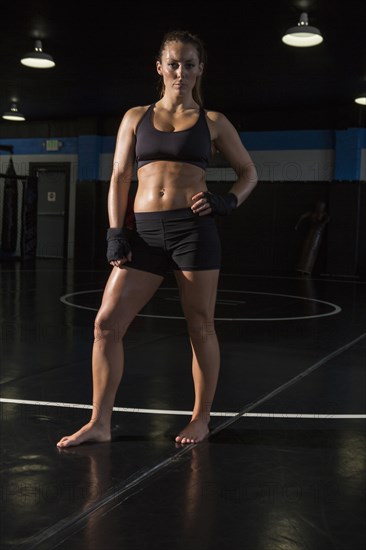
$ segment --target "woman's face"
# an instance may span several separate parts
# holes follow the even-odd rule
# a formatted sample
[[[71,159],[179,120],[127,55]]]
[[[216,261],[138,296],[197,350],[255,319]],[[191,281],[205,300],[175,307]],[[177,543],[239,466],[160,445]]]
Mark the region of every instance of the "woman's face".
[[[173,93],[176,95],[184,95],[188,92],[191,93],[195,85],[197,79],[202,73],[204,64],[199,62],[198,54],[196,48],[192,45],[174,41],[166,44],[162,54],[161,61],[157,61],[156,65],[158,74],[162,76],[165,87],[165,92]]]

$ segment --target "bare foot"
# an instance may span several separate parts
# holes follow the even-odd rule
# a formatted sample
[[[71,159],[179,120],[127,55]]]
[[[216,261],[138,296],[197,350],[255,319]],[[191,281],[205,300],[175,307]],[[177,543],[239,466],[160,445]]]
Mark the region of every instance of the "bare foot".
[[[200,419],[194,419],[196,420],[191,420],[189,424],[185,427],[175,439],[176,442],[180,444],[187,444],[198,443],[202,441],[209,435],[209,431],[208,422]]]
[[[88,442],[106,442],[111,440],[111,435],[110,430],[107,430],[99,426],[93,422],[90,422],[72,435],[63,437],[57,444],[57,447],[61,448],[65,448],[71,446],[76,446],[83,443]]]

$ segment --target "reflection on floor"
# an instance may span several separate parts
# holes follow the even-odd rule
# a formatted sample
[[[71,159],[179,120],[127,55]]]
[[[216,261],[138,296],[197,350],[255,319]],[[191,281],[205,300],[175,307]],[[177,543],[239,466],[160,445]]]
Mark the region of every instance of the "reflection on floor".
[[[187,548],[205,550],[260,550],[327,549],[363,550],[366,544],[365,503],[366,474],[365,399],[365,308],[366,282],[353,280],[221,274],[215,323],[221,346],[222,365],[212,420],[212,436],[197,446],[179,447],[173,437],[188,420],[194,398],[190,370],[190,349],[174,279],[168,279],[133,323],[125,341],[126,371],[117,396],[113,422],[113,440],[110,444],[86,445],[60,452],[54,443],[89,418],[91,395],[90,359],[93,321],[109,271],[78,268],[51,260],[38,260],[36,265],[2,264],[1,400],[2,503],[1,510],[1,548],[94,550]]]

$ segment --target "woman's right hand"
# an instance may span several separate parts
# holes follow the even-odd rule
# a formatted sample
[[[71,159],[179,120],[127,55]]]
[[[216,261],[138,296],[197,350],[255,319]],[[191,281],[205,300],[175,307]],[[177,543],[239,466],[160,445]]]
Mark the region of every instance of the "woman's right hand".
[[[110,265],[120,268],[128,261],[131,261],[132,255],[129,239],[128,230],[124,228],[109,228],[107,231],[107,259]]]

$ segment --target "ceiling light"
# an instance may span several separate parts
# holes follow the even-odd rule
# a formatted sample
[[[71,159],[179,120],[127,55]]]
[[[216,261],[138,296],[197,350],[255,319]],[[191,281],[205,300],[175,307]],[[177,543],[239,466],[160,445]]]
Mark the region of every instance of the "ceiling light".
[[[365,93],[361,94],[353,100],[358,104],[363,105],[366,105],[366,91]]]
[[[301,13],[299,21],[296,27],[292,27],[288,29],[282,39],[284,43],[290,46],[299,47],[309,47],[314,46],[319,44],[324,40],[318,28],[314,27],[308,25],[308,16],[306,12]]]
[[[51,55],[47,54],[42,51],[42,44],[40,40],[36,40],[35,44],[35,48],[33,52],[27,54],[21,59],[21,63],[26,66],[30,67],[35,68],[45,69],[54,67],[55,63]]]
[[[11,106],[11,107],[10,111],[4,113],[2,116],[3,119],[14,121],[24,121],[25,119],[24,115],[18,111],[17,105],[14,102]]]

